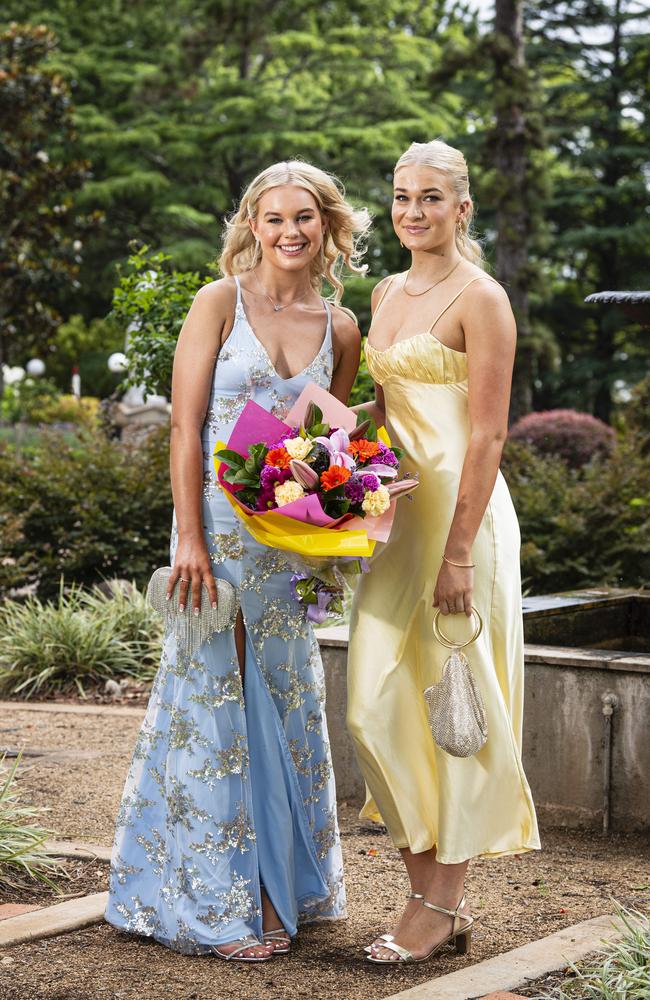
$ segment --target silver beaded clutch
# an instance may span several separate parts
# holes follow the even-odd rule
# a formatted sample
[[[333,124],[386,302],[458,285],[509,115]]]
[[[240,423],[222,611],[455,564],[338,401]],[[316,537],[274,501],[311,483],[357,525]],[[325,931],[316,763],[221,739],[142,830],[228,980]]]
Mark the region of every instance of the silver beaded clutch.
[[[191,657],[201,645],[209,639],[213,634],[234,628],[239,608],[239,603],[235,587],[226,580],[215,577],[215,582],[217,589],[217,608],[212,608],[209,592],[205,584],[202,584],[200,610],[198,615],[193,614],[191,596],[191,583],[188,587],[185,611],[179,612],[179,589],[177,585],[168,601],[166,597],[172,567],[161,567],[154,572],[149,582],[146,597],[151,606],[164,618],[166,632],[174,634],[179,652]]]
[[[423,691],[428,706],[429,724],[434,741],[443,750],[454,757],[469,757],[478,752],[487,740],[487,719],[481,693],[463,649],[475,641],[482,629],[482,620],[477,611],[472,609],[478,621],[473,635],[466,643],[458,644],[448,639],[441,631],[438,624],[439,610],[434,618],[433,631],[437,639],[452,651],[444,664],[442,680]]]

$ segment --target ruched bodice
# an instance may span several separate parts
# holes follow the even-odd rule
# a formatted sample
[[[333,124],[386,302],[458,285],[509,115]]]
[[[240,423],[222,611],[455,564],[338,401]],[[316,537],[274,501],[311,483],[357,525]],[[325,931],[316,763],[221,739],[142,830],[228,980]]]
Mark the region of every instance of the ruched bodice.
[[[427,330],[379,350],[369,342],[365,350],[370,375],[383,388],[387,428],[393,441],[404,449],[403,472],[418,476],[420,485],[411,500],[398,503],[389,543],[379,548],[356,591],[351,618],[348,681],[348,723],[370,794],[362,816],[385,822],[397,847],[418,853],[436,847],[439,862],[453,864],[475,856],[517,853],[539,847],[535,813],[520,758],[523,685],[523,640],[519,562],[519,529],[507,486],[500,472],[472,547],[472,561],[476,564],[473,601],[484,621],[484,631],[468,653],[488,714],[488,741],[474,758],[456,759],[436,748],[428,728],[423,689],[440,680],[448,652],[432,634],[434,590],[456,504],[470,436],[468,362],[465,354],[447,347],[431,332],[440,317],[478,276],[474,278],[449,302]],[[444,631],[459,642],[466,638],[468,624],[464,614],[445,618]]]
[[[368,342],[365,349],[368,370],[377,384],[383,386],[393,378],[402,378],[434,384],[459,383],[467,381],[467,359],[465,353],[456,351],[441,342],[429,330],[394,343],[384,350],[377,350]]]

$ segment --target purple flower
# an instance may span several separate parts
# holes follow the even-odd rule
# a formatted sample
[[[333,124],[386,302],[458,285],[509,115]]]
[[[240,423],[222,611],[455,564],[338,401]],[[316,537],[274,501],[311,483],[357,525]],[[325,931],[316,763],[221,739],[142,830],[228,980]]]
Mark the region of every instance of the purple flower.
[[[354,475],[346,482],[344,489],[345,497],[354,505],[362,503],[365,495],[364,480]]]
[[[380,452],[376,459],[378,463],[394,467],[399,467],[399,461],[392,450],[384,443],[380,441],[379,444]]]
[[[260,473],[260,480],[261,486],[264,491],[273,490],[274,485],[283,483],[292,477],[291,471],[277,468],[273,466],[264,465]]]
[[[366,474],[361,477],[361,479],[364,489],[373,492],[377,490],[381,484],[381,482],[377,475],[373,474]]]
[[[284,433],[282,439],[275,443],[269,446],[269,450],[271,450],[279,448],[283,448],[286,440],[293,439],[299,435],[299,428],[291,428],[288,432]]]
[[[258,494],[256,506],[257,510],[264,511],[276,508],[277,506],[273,487],[264,489]]]

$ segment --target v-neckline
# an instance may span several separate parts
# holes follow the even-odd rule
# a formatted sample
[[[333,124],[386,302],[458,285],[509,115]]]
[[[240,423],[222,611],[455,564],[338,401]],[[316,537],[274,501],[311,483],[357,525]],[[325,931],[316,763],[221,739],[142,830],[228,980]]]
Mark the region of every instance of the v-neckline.
[[[284,382],[289,382],[305,374],[320,357],[327,341],[331,320],[329,310],[325,306],[326,318],[326,326],[323,340],[317,353],[305,368],[299,372],[286,378],[282,376],[278,373],[267,349],[265,345],[257,335],[248,317],[241,293],[237,304],[241,309],[242,315],[252,337],[262,350],[276,378]]]

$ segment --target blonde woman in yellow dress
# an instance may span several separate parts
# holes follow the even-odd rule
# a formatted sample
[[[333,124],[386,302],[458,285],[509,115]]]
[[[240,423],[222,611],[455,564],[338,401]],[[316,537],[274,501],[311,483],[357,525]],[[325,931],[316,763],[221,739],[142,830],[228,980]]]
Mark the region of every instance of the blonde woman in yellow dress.
[[[367,948],[371,962],[404,962],[428,960],[448,940],[461,952],[469,949],[472,920],[463,885],[470,859],[479,856],[496,857],[540,848],[535,811],[521,761],[523,681],[523,639],[517,518],[499,464],[506,435],[516,330],[507,294],[482,268],[480,248],[468,235],[473,210],[464,155],[441,141],[412,144],[395,166],[392,221],[399,240],[413,254],[409,271],[386,278],[373,290],[373,318],[366,351],[368,368],[376,384],[376,400],[365,406],[405,452],[402,466],[409,475],[419,473],[420,484],[412,502],[398,505],[392,535],[357,588],[350,627],[348,724],[369,792],[362,816],[385,823],[405,862],[412,890],[397,925]],[[486,706],[488,742],[470,758],[451,757],[433,744],[422,690],[439,681],[449,652],[432,634],[435,610],[444,634],[460,643],[473,634],[473,606],[479,611],[485,627],[466,653]]]

